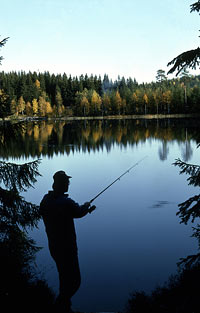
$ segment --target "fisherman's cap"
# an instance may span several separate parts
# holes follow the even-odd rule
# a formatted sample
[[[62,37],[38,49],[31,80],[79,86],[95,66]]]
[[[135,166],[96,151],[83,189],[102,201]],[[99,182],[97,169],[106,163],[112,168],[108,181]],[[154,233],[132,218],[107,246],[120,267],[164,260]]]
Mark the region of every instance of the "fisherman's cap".
[[[54,182],[56,183],[61,182],[63,182],[70,179],[68,178],[71,178],[71,176],[68,176],[64,171],[60,170],[61,171],[57,171],[53,176]]]

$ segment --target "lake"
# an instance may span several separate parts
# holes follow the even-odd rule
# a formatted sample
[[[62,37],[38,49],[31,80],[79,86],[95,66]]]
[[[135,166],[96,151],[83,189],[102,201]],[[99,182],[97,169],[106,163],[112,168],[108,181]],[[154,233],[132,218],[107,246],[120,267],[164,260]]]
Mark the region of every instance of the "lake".
[[[82,283],[80,289],[73,298],[73,309],[88,312],[102,312],[123,310],[131,293],[143,290],[150,293],[156,286],[164,283],[170,275],[176,273],[178,259],[197,252],[197,241],[191,237],[192,231],[192,225],[180,224],[180,219],[176,215],[178,204],[186,200],[196,192],[195,188],[187,184],[187,177],[179,174],[179,169],[171,164],[178,158],[193,164],[199,164],[200,151],[197,147],[197,143],[200,123],[196,120],[164,119],[158,120],[115,120],[93,121],[56,121],[52,122],[42,121],[25,123],[21,137],[16,141],[10,141],[6,149],[0,151],[2,158],[18,163],[41,159],[39,170],[41,174],[34,187],[24,194],[25,199],[34,203],[39,204],[44,194],[50,190],[53,182],[52,177],[56,171],[63,170],[72,177],[69,191],[70,197],[81,204],[91,199],[130,167],[145,157],[147,157],[94,201],[97,208],[92,214],[75,221],[78,242],[80,266],[82,275]],[[43,249],[37,255],[37,267],[38,275],[45,278],[54,291],[58,292],[58,278],[55,265],[50,256],[47,245],[47,240],[42,220],[37,228],[29,233]]]

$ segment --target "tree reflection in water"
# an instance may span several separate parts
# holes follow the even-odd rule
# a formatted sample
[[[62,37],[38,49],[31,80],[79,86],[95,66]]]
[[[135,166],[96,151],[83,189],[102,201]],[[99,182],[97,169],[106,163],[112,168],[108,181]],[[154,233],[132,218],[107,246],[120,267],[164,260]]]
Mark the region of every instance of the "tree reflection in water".
[[[29,157],[38,158],[42,156],[46,156],[50,158],[55,154],[69,154],[78,151],[88,152],[93,151],[98,151],[106,149],[108,153],[112,149],[113,145],[117,145],[121,147],[132,146],[136,146],[149,140],[159,140],[162,144],[158,152],[160,160],[166,160],[169,152],[168,143],[176,141],[181,145],[184,157],[184,161],[188,161],[192,155],[192,151],[190,145],[190,139],[195,140],[198,135],[197,130],[200,130],[200,123],[197,119],[179,120],[169,120],[165,119],[157,120],[139,120],[113,120],[69,121],[54,121],[26,122],[13,125],[16,127],[6,127],[0,130],[0,138],[4,145],[0,145],[0,155],[6,160],[9,156],[17,158],[23,157],[27,158]],[[11,133],[8,137],[6,133]]]
[[[51,304],[53,300],[53,296],[43,280],[34,280],[34,270],[32,264],[36,253],[39,249],[31,238],[29,238],[26,231],[28,227],[32,227],[36,226],[39,219],[38,206],[26,201],[20,194],[21,191],[25,191],[36,182],[36,178],[39,174],[38,170],[39,160],[31,162],[22,164],[16,164],[3,161],[0,162],[0,253],[0,261],[1,259],[0,274],[1,279],[0,286],[0,294],[1,308],[8,312],[13,312],[19,310],[19,312],[44,312],[48,307],[47,303]],[[23,124],[18,124],[12,125],[9,123],[4,123],[0,127],[0,149],[6,151],[10,147],[10,143],[18,140],[23,132]]]

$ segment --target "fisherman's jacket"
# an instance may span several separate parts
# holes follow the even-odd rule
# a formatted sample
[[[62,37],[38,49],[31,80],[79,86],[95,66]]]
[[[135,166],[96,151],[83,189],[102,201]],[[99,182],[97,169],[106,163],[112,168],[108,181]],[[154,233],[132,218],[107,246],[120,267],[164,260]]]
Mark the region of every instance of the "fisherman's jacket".
[[[59,255],[63,257],[63,253],[69,254],[77,254],[77,250],[76,235],[74,223],[74,218],[80,218],[84,216],[88,213],[88,207],[79,204],[74,201],[66,194],[56,196],[53,191],[50,191],[45,195],[40,204],[40,213],[43,219],[45,226],[48,239],[49,246],[50,252],[53,258],[57,258]]]

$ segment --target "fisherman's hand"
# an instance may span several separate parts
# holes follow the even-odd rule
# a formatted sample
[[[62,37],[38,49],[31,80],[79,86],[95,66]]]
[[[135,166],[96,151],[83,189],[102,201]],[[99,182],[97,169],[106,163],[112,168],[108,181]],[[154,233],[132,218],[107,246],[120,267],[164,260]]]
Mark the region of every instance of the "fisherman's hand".
[[[93,212],[96,208],[96,206],[94,205],[92,206],[88,209],[89,214],[90,213]]]
[[[84,205],[87,209],[88,208],[90,207],[90,202],[85,202]]]
[[[88,210],[89,213],[93,212],[96,208],[96,206],[94,205],[90,207],[91,203],[89,202],[85,202],[84,205]]]

